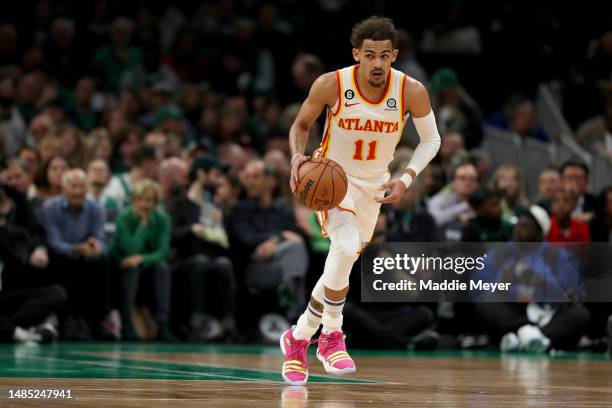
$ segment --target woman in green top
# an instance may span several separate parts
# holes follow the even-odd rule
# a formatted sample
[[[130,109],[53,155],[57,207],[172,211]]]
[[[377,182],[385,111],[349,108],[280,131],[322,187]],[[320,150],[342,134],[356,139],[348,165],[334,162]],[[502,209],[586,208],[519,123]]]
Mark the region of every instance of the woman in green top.
[[[155,304],[155,318],[158,325],[158,340],[167,341],[175,340],[168,326],[168,321],[170,302],[171,281],[170,276],[171,271],[166,261],[168,257],[171,232],[171,220],[164,210],[158,207],[161,195],[159,184],[149,179],[144,179],[135,184],[132,195],[133,205],[121,212],[116,221],[116,231],[111,244],[111,256],[118,262],[122,285],[121,298],[121,309],[123,332],[123,339],[128,340],[139,340],[138,336],[134,330],[131,313],[138,289],[139,278],[144,273],[152,274],[154,292],[153,297]]]

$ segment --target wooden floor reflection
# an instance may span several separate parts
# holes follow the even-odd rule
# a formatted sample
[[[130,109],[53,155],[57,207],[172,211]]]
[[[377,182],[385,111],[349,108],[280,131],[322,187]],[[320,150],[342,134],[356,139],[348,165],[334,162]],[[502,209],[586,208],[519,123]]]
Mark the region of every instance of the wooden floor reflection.
[[[62,344],[48,347],[24,348],[0,345],[0,406],[144,407],[353,407],[431,406],[436,407],[505,407],[530,406],[597,407],[612,405],[612,364],[602,356],[586,355],[568,355],[557,357],[502,356],[495,353],[433,353],[427,354],[359,352],[354,353],[359,372],[349,376],[339,377],[327,375],[314,356],[310,356],[311,383],[304,387],[290,387],[283,384],[278,373],[282,358],[274,347],[226,347],[183,345],[77,345]],[[10,390],[71,389],[72,399],[48,399],[42,400],[10,399]]]

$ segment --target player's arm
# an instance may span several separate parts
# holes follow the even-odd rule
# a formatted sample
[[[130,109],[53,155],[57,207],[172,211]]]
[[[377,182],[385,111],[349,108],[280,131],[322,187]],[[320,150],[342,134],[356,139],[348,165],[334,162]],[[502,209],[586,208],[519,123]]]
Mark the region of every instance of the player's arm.
[[[417,176],[435,156],[439,149],[441,140],[437,127],[434,114],[432,110],[428,93],[425,87],[418,81],[406,76],[406,82],[403,95],[407,111],[411,113],[420,140],[409,162],[400,179],[391,180],[380,188],[383,190],[390,189],[391,193],[386,197],[382,199],[377,199],[378,202],[387,203],[392,203],[398,201],[404,192]]]
[[[330,107],[334,105],[337,98],[337,78],[335,72],[332,72],[321,75],[312,85],[308,96],[303,103],[289,132],[289,143],[291,151],[291,176],[290,181],[291,191],[295,193],[297,182],[298,170],[301,165],[309,159],[304,153],[308,139],[309,130],[312,125],[317,119],[326,106]]]

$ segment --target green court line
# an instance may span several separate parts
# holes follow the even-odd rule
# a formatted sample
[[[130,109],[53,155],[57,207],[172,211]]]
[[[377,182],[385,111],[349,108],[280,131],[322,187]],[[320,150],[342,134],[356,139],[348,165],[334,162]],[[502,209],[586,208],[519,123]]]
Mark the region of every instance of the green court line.
[[[196,362],[191,363],[179,362],[167,362],[166,360],[152,359],[141,359],[129,357],[130,361],[142,363],[153,363],[165,366],[172,364],[182,367],[186,365],[195,366],[197,370],[203,368],[209,371],[214,371],[219,374],[225,372],[230,372],[235,375],[237,380],[248,378],[248,374],[255,376],[249,380],[260,381],[278,381],[279,374],[279,370],[248,369],[239,367],[227,366],[222,365]],[[343,377],[319,375],[309,375],[309,381],[322,382],[372,384],[390,384],[387,382],[349,377]],[[99,356],[93,352],[72,352],[72,354],[84,356],[99,357],[105,358],[105,356]],[[267,374],[266,378],[260,378],[263,373]]]
[[[271,382],[277,383],[281,381],[279,372],[200,363],[164,361],[160,358],[153,360],[130,357],[131,353],[247,355],[279,355],[279,349],[273,346],[241,345],[220,345],[133,343],[129,344],[113,343],[61,343],[52,345],[34,347],[21,345],[5,344],[0,345],[0,377],[11,378],[76,378],[99,379],[140,379],[177,380]],[[473,351],[440,351],[430,352],[351,350],[355,357],[377,357],[407,360],[416,358],[439,359],[511,359],[609,362],[607,354],[579,353],[562,353],[551,356],[547,355],[503,354],[498,352],[485,350]],[[310,375],[310,382],[365,384],[378,384],[383,382],[351,377],[340,377],[320,375]],[[122,353],[121,357],[103,356],[95,353]]]
[[[63,378],[91,378],[142,379],[172,379],[218,381],[256,381],[281,382],[279,372],[209,365],[202,363],[188,363],[142,359],[127,357],[115,358],[95,355],[91,353],[120,351],[125,353],[125,350],[112,349],[96,346],[94,350],[85,351],[83,347],[77,347],[80,351],[74,351],[72,345],[68,344],[51,347],[40,347],[29,350],[23,349],[19,352],[12,353],[4,347],[0,347],[0,377],[16,377],[37,378],[42,377]],[[378,381],[316,375],[312,375],[308,378],[311,382],[330,383],[373,384],[382,383]],[[131,351],[146,352],[141,349]],[[74,374],[75,369],[79,375]],[[54,369],[59,371],[53,373]],[[40,367],[40,371],[35,370]]]
[[[49,347],[67,347],[72,351],[130,352],[181,353],[201,353],[259,355],[279,355],[280,352],[278,346],[261,345],[236,345],[183,343],[179,344],[157,343],[60,343]],[[479,350],[447,350],[425,351],[399,350],[378,350],[350,349],[350,355],[368,357],[424,358],[487,359],[509,358],[524,359],[545,359],[581,361],[609,361],[607,354],[603,353],[573,352],[564,352],[553,355],[543,354],[521,354],[517,353],[503,354],[496,350],[489,349]],[[6,346],[10,349],[13,345],[0,345],[0,351]],[[311,347],[309,355],[315,355],[314,347]]]

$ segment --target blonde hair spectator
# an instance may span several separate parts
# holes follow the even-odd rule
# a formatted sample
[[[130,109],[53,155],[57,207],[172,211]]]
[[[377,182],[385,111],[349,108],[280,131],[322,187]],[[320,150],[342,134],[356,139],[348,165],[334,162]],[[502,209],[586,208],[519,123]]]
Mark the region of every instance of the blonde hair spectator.
[[[157,206],[161,201],[161,197],[162,197],[160,185],[155,181],[151,179],[144,179],[135,183],[132,193],[133,199],[141,198],[148,194],[154,194],[155,202]]]

